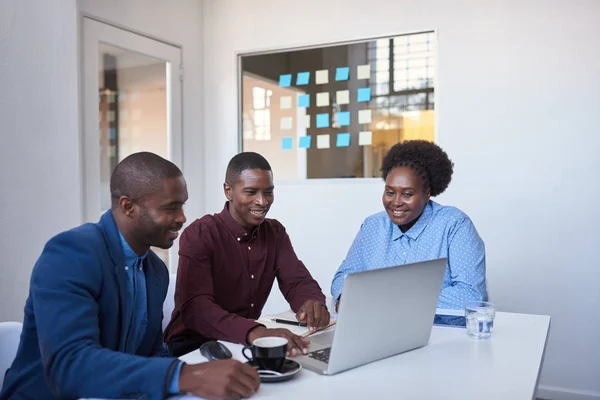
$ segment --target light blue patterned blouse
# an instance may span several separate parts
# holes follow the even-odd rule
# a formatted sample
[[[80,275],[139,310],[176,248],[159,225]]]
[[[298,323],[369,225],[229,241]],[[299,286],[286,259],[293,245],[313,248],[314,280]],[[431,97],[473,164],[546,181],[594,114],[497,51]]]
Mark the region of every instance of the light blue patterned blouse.
[[[457,208],[442,205],[430,200],[417,221],[407,232],[403,233],[398,226],[393,223],[385,211],[369,216],[363,223],[345,259],[334,276],[331,288],[332,297],[337,301],[342,292],[344,277],[349,273],[412,263],[446,257],[448,261],[437,308],[460,309],[468,302],[480,300],[487,300],[485,252],[484,244],[468,216]]]

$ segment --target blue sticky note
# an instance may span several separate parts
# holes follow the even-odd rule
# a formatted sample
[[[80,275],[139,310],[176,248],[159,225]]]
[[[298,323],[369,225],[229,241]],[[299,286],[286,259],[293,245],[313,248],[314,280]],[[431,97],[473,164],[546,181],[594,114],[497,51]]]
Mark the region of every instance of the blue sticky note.
[[[339,133],[337,134],[336,147],[348,147],[350,144],[350,133]]]
[[[329,114],[327,113],[323,113],[321,114],[317,114],[316,117],[316,127],[319,128],[324,128],[329,127]]]
[[[110,128],[109,131],[109,139],[111,140],[115,140],[117,136],[117,133],[116,128]]]
[[[303,136],[299,138],[299,148],[303,148],[307,149],[311,147],[311,136]]]
[[[349,67],[342,67],[336,69],[336,73],[335,80],[338,81],[344,81],[349,79]]]
[[[297,74],[296,86],[297,85],[306,85],[309,83],[310,77],[310,72],[301,72]]]
[[[293,138],[289,137],[286,137],[282,138],[282,149],[285,150],[291,150],[293,147]]]
[[[337,115],[337,122],[339,126],[346,126],[350,125],[350,112],[339,112]]]
[[[282,87],[290,87],[291,85],[292,79],[292,75],[290,74],[283,74],[285,75],[280,75],[279,82],[279,86]]]
[[[302,107],[306,108],[310,107],[310,96],[309,94],[305,94],[303,95],[299,95],[298,98],[298,107],[302,108]]]
[[[357,92],[357,101],[360,102],[367,102],[371,100],[371,88],[359,88]]]

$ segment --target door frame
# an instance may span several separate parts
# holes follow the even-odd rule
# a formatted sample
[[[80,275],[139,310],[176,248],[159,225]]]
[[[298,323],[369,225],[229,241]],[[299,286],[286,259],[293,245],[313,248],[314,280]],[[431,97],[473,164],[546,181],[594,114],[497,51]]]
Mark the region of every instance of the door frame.
[[[80,52],[81,72],[80,76],[81,120],[81,142],[82,214],[82,222],[96,222],[103,211],[101,207],[100,154],[98,96],[98,70],[99,60],[98,43],[102,42],[112,46],[143,54],[166,62],[167,88],[167,129],[168,159],[183,169],[183,152],[182,51],[181,47],[96,19],[81,13],[80,26]],[[176,271],[178,242],[169,251],[169,263],[172,271]]]

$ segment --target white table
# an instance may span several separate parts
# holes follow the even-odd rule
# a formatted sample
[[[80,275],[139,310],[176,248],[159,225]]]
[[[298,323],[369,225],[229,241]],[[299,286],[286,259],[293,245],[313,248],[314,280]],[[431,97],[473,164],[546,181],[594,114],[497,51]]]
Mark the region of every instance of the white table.
[[[464,328],[434,327],[429,344],[425,347],[398,355],[331,376],[323,376],[304,369],[290,381],[276,383],[262,383],[258,393],[252,399],[392,399],[507,399],[516,400],[534,398],[550,326],[550,317],[546,316],[497,312],[492,337],[488,340],[475,340],[468,337]],[[207,361],[198,350],[180,357],[184,361],[193,364]],[[226,343],[237,360],[245,361],[241,353],[242,345]],[[180,399],[196,399],[191,396],[184,396]]]

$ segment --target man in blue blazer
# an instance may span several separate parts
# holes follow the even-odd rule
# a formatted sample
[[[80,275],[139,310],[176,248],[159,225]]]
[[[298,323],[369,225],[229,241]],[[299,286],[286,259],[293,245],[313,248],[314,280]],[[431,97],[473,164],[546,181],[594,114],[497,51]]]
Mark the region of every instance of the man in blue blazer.
[[[169,275],[165,265],[149,247],[170,248],[186,220],[182,208],[188,197],[185,181],[180,170],[172,163],[154,154],[144,152],[131,155],[118,164],[110,179],[112,206],[96,224],[89,223],[57,235],[47,243],[32,272],[29,296],[26,302],[23,329],[16,358],[5,376],[0,399],[74,399],[86,397],[107,398],[163,399],[171,394],[184,392],[207,398],[233,398],[248,397],[258,390],[259,380],[256,371],[246,365],[233,360],[224,360],[190,366],[167,355],[162,340],[162,307],[167,292]]]

